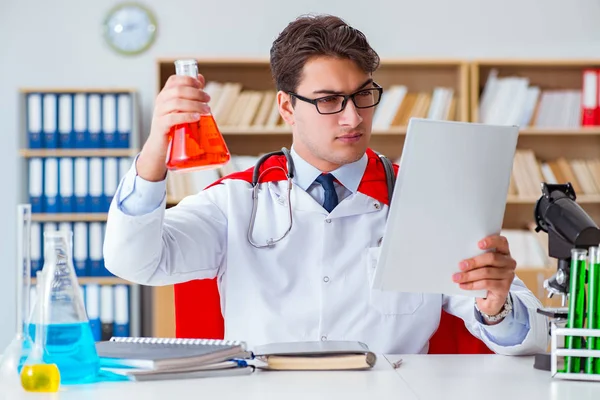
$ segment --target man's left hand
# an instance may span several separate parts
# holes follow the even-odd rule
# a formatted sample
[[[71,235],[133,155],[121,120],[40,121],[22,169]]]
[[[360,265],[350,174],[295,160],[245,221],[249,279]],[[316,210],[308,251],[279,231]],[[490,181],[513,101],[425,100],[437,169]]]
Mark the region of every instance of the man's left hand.
[[[489,315],[497,315],[502,309],[508,296],[511,285],[515,276],[516,262],[510,255],[509,245],[506,237],[498,235],[492,235],[481,240],[478,244],[480,249],[489,251],[476,257],[464,260],[459,264],[460,272],[453,275],[453,280],[458,283],[462,289],[471,290],[488,290],[488,295],[486,299],[476,298],[478,308],[483,312]]]

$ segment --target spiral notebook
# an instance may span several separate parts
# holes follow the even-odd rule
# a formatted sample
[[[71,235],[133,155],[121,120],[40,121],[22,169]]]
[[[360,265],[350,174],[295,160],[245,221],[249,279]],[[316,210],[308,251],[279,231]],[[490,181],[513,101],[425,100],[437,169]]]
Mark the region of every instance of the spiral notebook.
[[[96,350],[101,360],[102,367],[133,368],[160,371],[193,371],[198,368],[227,361],[248,359],[252,358],[252,353],[246,349],[246,343],[241,341],[232,341],[208,339],[188,339],[132,337],[114,337],[110,340],[96,343]]]
[[[104,371],[108,370],[118,375],[125,376],[134,381],[147,381],[170,380],[208,378],[248,375],[252,374],[255,370],[255,366],[251,365],[245,365],[243,366],[238,366],[225,368],[205,369],[201,369],[190,371],[150,371],[135,369],[131,370],[117,369],[109,369],[103,368]]]

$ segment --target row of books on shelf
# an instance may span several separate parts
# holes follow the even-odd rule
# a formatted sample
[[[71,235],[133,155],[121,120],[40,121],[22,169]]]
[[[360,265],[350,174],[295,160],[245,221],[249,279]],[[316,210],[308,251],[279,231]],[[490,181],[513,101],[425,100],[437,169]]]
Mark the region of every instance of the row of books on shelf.
[[[509,195],[515,195],[523,197],[537,197],[541,196],[540,185],[541,181],[551,184],[570,182],[577,195],[600,195],[600,157],[595,159],[568,159],[561,157],[554,160],[542,160],[537,158],[533,150],[529,149],[517,149],[515,155],[509,191]]]
[[[407,126],[410,118],[424,118],[440,120],[456,120],[457,101],[453,88],[445,87],[435,87],[432,92],[418,91],[420,92],[410,92],[407,86],[403,85],[393,85],[384,90],[380,102],[375,110],[372,126],[374,130],[384,130],[399,126]]]
[[[122,284],[112,285],[101,285],[94,283],[80,285],[81,293],[91,329],[94,341],[102,341],[109,340],[112,336],[119,337],[126,337],[130,336],[131,329],[130,318],[130,302],[131,294],[129,285]],[[32,285],[30,291],[30,309],[32,313],[35,304],[37,293],[35,285]]]
[[[73,263],[77,277],[110,277],[114,276],[105,267],[103,255],[103,246],[106,226],[106,222],[63,222],[59,223],[53,222],[37,222],[35,221],[31,223],[31,241],[30,246],[31,262],[31,276],[35,277],[37,272],[43,268],[45,256],[44,232],[60,230],[69,231],[73,233],[72,238],[72,245]]]
[[[26,104],[26,120],[28,140],[28,147],[32,149],[84,148],[127,148],[131,146],[134,117],[133,93],[85,93],[28,93]]]
[[[583,70],[582,87],[577,89],[544,89],[535,85],[530,85],[530,78],[519,76],[506,76],[500,77],[498,69],[492,69],[487,78],[479,103],[479,122],[490,124],[518,125],[522,127],[555,128],[576,128],[600,125],[600,93],[599,82],[600,70],[590,69]]]
[[[28,191],[33,213],[98,213],[107,212],[120,181],[132,165],[132,159],[128,157],[36,157],[28,159],[29,174]]]
[[[242,84],[238,82],[228,82],[208,81],[205,86],[205,92],[209,94],[210,98],[209,104],[212,114],[219,126],[234,126],[240,128],[258,127],[263,128],[274,128],[281,125],[282,121],[279,113],[275,90],[250,90],[244,89]]]

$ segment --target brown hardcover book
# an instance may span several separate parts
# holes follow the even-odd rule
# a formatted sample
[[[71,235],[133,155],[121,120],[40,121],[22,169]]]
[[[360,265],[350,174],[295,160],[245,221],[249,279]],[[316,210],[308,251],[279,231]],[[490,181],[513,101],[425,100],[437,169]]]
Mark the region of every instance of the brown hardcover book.
[[[368,349],[366,344],[354,341],[315,341],[308,342],[274,343],[256,347],[253,352],[256,358],[266,364],[261,368],[275,370],[347,370],[372,368],[376,363],[376,355]]]

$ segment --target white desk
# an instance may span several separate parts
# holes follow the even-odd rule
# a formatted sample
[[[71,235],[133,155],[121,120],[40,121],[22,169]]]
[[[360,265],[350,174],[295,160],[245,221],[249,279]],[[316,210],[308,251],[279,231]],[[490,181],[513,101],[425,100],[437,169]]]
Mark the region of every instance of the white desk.
[[[211,399],[219,400],[236,399],[252,400],[287,399],[318,400],[322,399],[361,400],[379,399],[392,400],[432,399],[489,400],[501,399],[518,400],[579,400],[600,400],[600,383],[567,381],[551,379],[549,372],[533,370],[533,359],[490,355],[445,356],[417,355],[379,356],[376,368],[370,371],[292,372],[272,372],[258,371],[248,376],[136,383],[125,382],[78,386],[63,386],[58,394],[8,393],[0,388],[0,400],[40,399],[92,400],[101,399],[118,400],[122,399],[133,400],[138,398],[146,400],[161,399],[173,400],[186,399],[202,400]],[[404,363],[395,371],[388,361],[393,362],[402,357]]]
[[[384,356],[380,356],[374,369],[369,371],[332,371],[314,372],[258,371],[248,376],[208,378],[189,380],[142,382],[122,382],[106,383],[84,386],[63,386],[58,396],[53,397],[49,395],[43,396],[22,392],[18,395],[12,395],[5,398],[12,400],[30,399],[91,400],[101,399],[116,400],[126,399],[131,400],[139,399],[148,400],[183,400],[187,399],[202,400],[321,400],[351,400],[390,399],[414,400],[418,399],[403,380],[399,378]],[[0,394],[0,400],[6,399]]]
[[[533,357],[512,357],[493,355],[404,355],[400,356],[385,356],[391,362],[395,362],[400,358],[404,361],[396,371],[420,399],[469,400],[518,400],[522,399],[531,400],[600,400],[600,382],[569,381],[551,378],[550,371],[541,371],[533,368]]]

